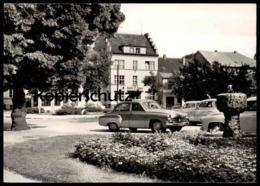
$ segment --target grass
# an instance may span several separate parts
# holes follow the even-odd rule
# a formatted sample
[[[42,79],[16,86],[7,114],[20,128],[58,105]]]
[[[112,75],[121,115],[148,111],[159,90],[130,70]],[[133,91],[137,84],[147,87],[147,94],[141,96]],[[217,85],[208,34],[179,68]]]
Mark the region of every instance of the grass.
[[[131,174],[109,170],[104,170],[89,164],[80,162],[79,160],[71,157],[71,153],[73,153],[75,149],[75,145],[84,139],[94,137],[106,137],[106,135],[75,135],[73,136],[62,136],[29,140],[25,142],[16,144],[12,146],[8,146],[4,148],[4,167],[28,178],[30,178],[44,182],[50,182],[54,183],[61,182],[160,182],[160,181],[135,174]]]

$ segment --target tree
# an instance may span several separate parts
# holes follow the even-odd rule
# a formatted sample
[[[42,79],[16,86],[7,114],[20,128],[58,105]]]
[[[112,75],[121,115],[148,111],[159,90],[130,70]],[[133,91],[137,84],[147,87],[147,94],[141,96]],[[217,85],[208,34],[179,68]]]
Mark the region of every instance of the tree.
[[[246,65],[244,65],[239,68],[232,68],[228,66],[224,66],[217,62],[215,62],[211,65],[206,63],[202,63],[195,61],[186,66],[184,66],[178,70],[180,70],[180,76],[173,76],[173,91],[178,97],[182,97],[186,100],[200,100],[207,99],[208,95],[214,99],[219,93],[225,93],[228,85],[232,84],[235,92],[239,92],[246,93],[248,97],[250,94],[251,80],[246,76],[247,70],[250,68]]]
[[[13,99],[12,122],[12,130],[22,130],[28,128],[25,118],[24,97],[24,89],[32,90],[47,91],[51,89],[56,89],[63,90],[70,89],[74,90],[78,88],[84,80],[83,68],[88,61],[87,54],[90,46],[98,35],[112,36],[117,30],[119,26],[124,20],[124,16],[120,9],[119,4],[58,4],[17,4],[6,3],[4,6],[4,18],[3,22],[4,34],[4,90],[12,88],[14,91]]]
[[[93,50],[87,54],[87,58],[89,62],[84,65],[83,70],[83,74],[85,78],[83,86],[84,90],[95,91],[99,89],[97,88],[107,87],[109,83],[109,72],[110,66],[112,62],[111,59],[111,55],[109,51],[105,49],[102,50],[98,52]]]
[[[148,88],[148,93],[152,93],[153,97],[154,97],[155,94],[159,92],[162,87],[162,85],[157,79],[157,78],[151,70],[150,75],[151,76],[146,76],[143,80],[142,82],[144,83],[144,86],[150,86],[149,90]]]

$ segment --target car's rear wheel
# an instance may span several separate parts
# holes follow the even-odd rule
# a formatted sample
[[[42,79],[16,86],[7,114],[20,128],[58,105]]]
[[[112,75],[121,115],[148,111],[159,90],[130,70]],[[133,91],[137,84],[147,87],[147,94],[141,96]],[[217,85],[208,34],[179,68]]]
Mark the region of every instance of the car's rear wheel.
[[[131,132],[136,132],[137,130],[137,128],[129,128]]]
[[[110,123],[109,125],[108,123],[109,130],[113,132],[115,132],[119,131],[119,128],[117,124],[115,123]]]
[[[160,121],[156,121],[152,123],[152,127],[151,127],[153,132],[159,132],[157,133],[161,132],[165,132],[166,130],[167,129],[163,128],[162,123]]]

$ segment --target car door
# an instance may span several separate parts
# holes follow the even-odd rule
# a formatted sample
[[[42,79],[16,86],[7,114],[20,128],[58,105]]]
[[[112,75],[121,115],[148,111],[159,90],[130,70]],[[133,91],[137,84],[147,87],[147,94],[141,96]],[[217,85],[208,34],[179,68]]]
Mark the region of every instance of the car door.
[[[130,103],[122,103],[118,105],[113,112],[114,113],[115,113],[121,116],[122,117],[122,121],[120,126],[121,128],[123,127],[127,128],[129,127],[129,123],[131,118],[130,105]]]
[[[255,101],[248,101],[247,104],[248,105],[246,111],[240,114],[240,128],[242,132],[256,132],[256,127],[257,123],[256,118],[257,106],[257,102]]]
[[[206,116],[214,112],[219,112],[216,107],[216,105],[215,101],[207,101],[205,102],[204,102],[200,104],[198,109],[196,110],[194,110],[193,119],[193,121],[199,122],[201,117],[204,116]]]
[[[129,127],[134,128],[146,128],[150,127],[145,125],[147,125],[146,119],[147,121],[147,115],[145,111],[141,105],[140,103],[132,103],[132,107],[131,118],[129,125]]]

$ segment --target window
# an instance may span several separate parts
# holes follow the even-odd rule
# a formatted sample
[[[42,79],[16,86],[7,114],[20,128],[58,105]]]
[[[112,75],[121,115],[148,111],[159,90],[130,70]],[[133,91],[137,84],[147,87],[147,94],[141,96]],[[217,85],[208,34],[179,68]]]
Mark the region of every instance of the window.
[[[114,110],[117,111],[121,111],[119,112],[126,111],[130,111],[130,104],[128,103],[124,103],[119,105],[118,105],[116,109]]]
[[[146,61],[145,64],[146,70],[155,70],[155,62],[153,61]]]
[[[47,101],[50,100],[50,96],[46,95],[46,97],[45,96],[43,97],[42,106],[51,106],[51,101]],[[49,98],[46,99],[46,97],[49,97]]]
[[[13,89],[9,89],[9,97],[13,97]]]
[[[257,101],[248,101],[247,103],[247,107],[246,111],[257,111]]]
[[[133,62],[133,69],[136,70],[137,70],[138,66],[138,62],[139,61],[135,60]]]
[[[124,75],[119,75],[119,83],[120,85],[124,85],[125,84],[124,79]],[[117,84],[117,75],[114,75],[114,83]]]
[[[139,54],[140,54],[140,48],[136,48],[136,53]]]
[[[132,111],[144,111],[144,110],[140,104],[138,103],[133,103],[132,106]]]
[[[132,47],[130,47],[130,53],[134,53],[134,48]]]
[[[214,107],[214,106],[212,101],[207,101],[209,102],[204,102],[200,103],[199,107],[204,107],[209,108]]]
[[[137,85],[137,80],[138,82],[137,76],[133,76],[133,85]]]
[[[114,60],[114,67],[116,70],[118,65],[119,65],[119,69],[124,69],[125,68],[125,64],[124,60]]]

